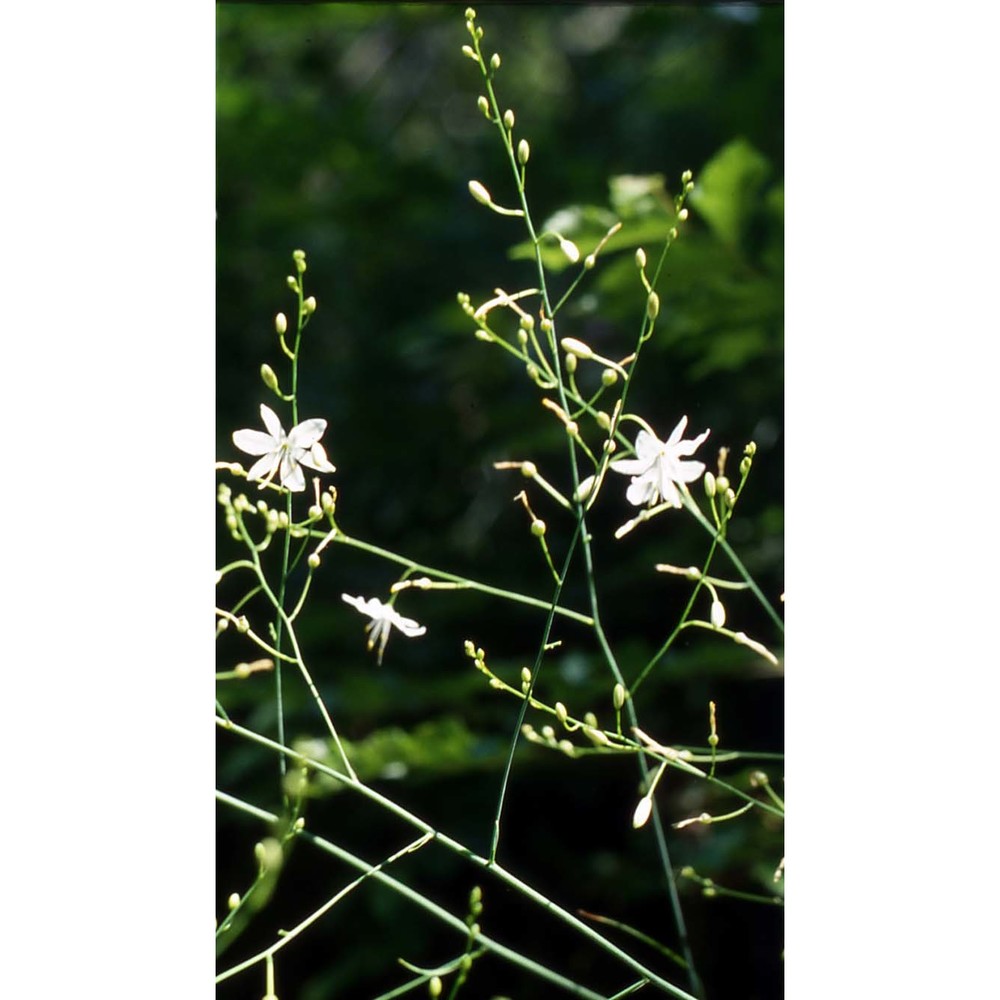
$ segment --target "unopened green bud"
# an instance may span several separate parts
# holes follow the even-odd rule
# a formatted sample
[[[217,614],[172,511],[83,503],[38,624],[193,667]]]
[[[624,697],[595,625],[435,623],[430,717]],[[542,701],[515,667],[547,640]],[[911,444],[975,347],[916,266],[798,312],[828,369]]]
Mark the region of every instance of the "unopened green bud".
[[[309,568],[315,570],[320,566],[321,558],[317,553],[313,553],[308,556],[307,563]]]
[[[465,9],[465,17],[467,21],[474,21],[476,17],[476,11],[470,7]]]
[[[725,608],[719,600],[713,600],[710,612],[710,620],[713,627],[720,628],[725,624],[726,616]]]
[[[704,476],[704,487],[706,495],[709,499],[713,498],[716,494],[717,490],[717,482],[713,473],[707,470]]]
[[[559,750],[569,757],[576,757],[576,749],[571,741],[564,739],[559,741],[557,745]]]
[[[561,702],[556,702],[554,707],[556,716],[560,723],[565,724],[568,717],[568,711],[565,705]]]
[[[504,111],[503,120],[504,124],[508,131],[513,129],[515,121],[514,112],[510,109]]]
[[[592,475],[582,480],[573,495],[575,500],[580,502],[586,499],[590,494],[596,480],[596,476]]]
[[[501,64],[501,59],[499,53],[493,53],[490,60],[490,68],[494,71],[498,70]]]
[[[681,221],[686,221],[689,215],[688,209],[683,207],[678,214],[678,219]]]
[[[488,118],[490,117],[490,108],[489,103],[486,97],[481,95],[477,100],[477,106],[483,115]]]
[[[596,715],[591,711],[587,711],[584,716],[584,723],[588,726],[594,728],[598,727],[598,721]]]
[[[240,616],[236,619],[235,626],[238,633],[243,634],[249,631],[249,622],[246,616]]]
[[[739,469],[741,476],[744,477],[749,473],[753,462],[749,456],[745,456],[741,461]]]
[[[552,320],[547,317],[543,317],[541,320],[539,325],[542,332],[547,334],[552,330],[553,326]]]
[[[464,645],[464,651],[467,656],[471,658],[475,658],[475,648],[473,642],[470,640],[465,640]]]
[[[578,424],[574,421],[568,421],[565,425],[565,429],[568,436],[575,438],[579,437],[579,431]],[[573,359],[573,356],[569,356],[568,360]]]
[[[440,977],[435,975],[428,981],[428,990],[430,997],[435,998],[439,997],[442,993],[443,987],[442,981]]]
[[[475,908],[481,904],[482,898],[482,892],[481,887],[477,885],[471,890],[470,897],[470,907]]]
[[[531,680],[531,670],[527,667],[523,667],[521,672],[521,676],[522,682],[526,684],[530,684]]]
[[[473,180],[468,183],[469,191],[473,198],[482,204],[487,205],[492,204],[492,199],[487,189],[478,180]]]
[[[312,315],[315,311],[317,306],[317,302],[314,296],[308,296],[303,303],[303,308],[306,315]]]
[[[271,367],[266,363],[261,365],[260,374],[263,382],[267,388],[277,393],[279,392],[277,376]]]
[[[523,347],[526,345],[529,338],[529,336],[526,330],[520,327],[517,332],[517,337],[519,344]]]
[[[724,475],[719,475],[716,480],[716,486],[719,492],[724,492],[729,489],[730,485],[728,478]]]
[[[645,825],[649,818],[652,812],[652,799],[647,795],[640,800],[633,814],[632,822],[633,828],[638,829]]]
[[[694,183],[689,181],[685,184],[684,189],[685,193],[690,193],[694,188]]]
[[[537,468],[534,462],[526,461],[521,464],[521,473],[526,478],[534,478],[537,474]]]
[[[298,284],[297,279],[293,276],[290,275],[286,277],[286,282],[289,288],[293,291],[298,292]]]
[[[533,536],[540,538],[545,535],[547,528],[546,523],[540,519],[533,519],[530,529]]]
[[[660,307],[660,302],[658,294],[654,291],[649,293],[647,301],[647,316],[651,321],[656,319],[658,315]]]
[[[228,910],[233,911],[239,907],[241,900],[240,894],[234,892],[229,897],[227,902]]]
[[[517,156],[518,160],[521,165],[526,165],[530,156],[530,148],[527,140],[523,139],[519,143],[517,149]]]
[[[578,263],[580,256],[580,252],[576,245],[571,241],[564,238],[559,238],[559,244],[561,249],[567,258],[572,263]]]
[[[669,230],[668,234],[671,240],[676,240],[679,234],[677,228],[673,227]]]
[[[534,326],[534,318],[529,314],[525,314],[520,317],[519,326],[530,331]]]
[[[725,491],[725,499],[727,504],[730,509],[734,508],[736,501],[736,496],[734,491],[731,488]]]
[[[572,374],[576,372],[578,361],[577,356],[573,354],[569,354],[566,356],[565,363],[566,369],[569,374]]]
[[[636,264],[639,269],[644,269],[647,262],[647,258],[644,249],[640,247],[635,250],[635,260]]]
[[[752,458],[755,454],[757,449],[755,442],[751,441],[745,446],[744,453],[747,456]]]
[[[616,684],[613,690],[613,705],[616,711],[620,711],[624,705],[627,695],[627,691],[621,683],[616,683]]]
[[[617,372],[615,370],[608,368],[603,371],[601,377],[602,384],[606,387],[612,386],[617,382],[618,378]]]
[[[587,270],[591,270],[596,264],[596,258],[595,254],[591,253],[586,256],[584,260],[584,268]]]
[[[462,53],[474,61],[479,61],[474,51],[471,46],[466,44],[461,47]]]
[[[686,184],[691,181],[693,176],[691,170],[686,170],[681,174],[681,179],[682,183]]]
[[[287,331],[287,318],[284,313],[279,312],[275,318],[275,324],[276,332],[280,335],[284,335]]]

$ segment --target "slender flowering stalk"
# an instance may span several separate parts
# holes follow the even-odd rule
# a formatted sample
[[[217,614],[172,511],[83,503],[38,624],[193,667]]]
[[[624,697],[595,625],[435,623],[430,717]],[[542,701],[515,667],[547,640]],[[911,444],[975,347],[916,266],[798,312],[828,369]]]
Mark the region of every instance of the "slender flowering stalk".
[[[232,434],[234,444],[242,451],[260,457],[249,470],[247,477],[249,481],[260,481],[262,488],[277,476],[281,485],[294,492],[303,492],[307,484],[301,466],[328,473],[336,472],[336,468],[329,462],[325,450],[319,441],[327,426],[326,419],[312,418],[299,423],[286,435],[278,417],[268,406],[261,404],[260,411],[267,432],[251,429],[241,429]]]

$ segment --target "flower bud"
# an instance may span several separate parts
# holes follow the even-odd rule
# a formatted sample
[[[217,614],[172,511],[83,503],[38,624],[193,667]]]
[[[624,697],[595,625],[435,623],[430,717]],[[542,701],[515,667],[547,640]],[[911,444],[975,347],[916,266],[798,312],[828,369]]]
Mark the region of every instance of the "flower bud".
[[[688,209],[683,207],[678,214],[678,219],[681,221],[686,221],[689,215]]]
[[[556,716],[560,723],[565,724],[568,717],[568,711],[565,705],[561,702],[556,702],[554,707]]]
[[[527,667],[523,667],[521,673],[522,683],[526,684],[530,684],[531,680],[531,670]]]
[[[261,365],[260,374],[263,382],[267,388],[277,393],[279,392],[277,376],[271,367],[266,363]]]
[[[464,649],[465,655],[471,658],[475,658],[475,649],[474,645],[472,641],[467,639],[464,643]]]
[[[294,292],[298,292],[298,282],[294,276],[290,275],[286,277],[286,283],[290,289]]]
[[[681,179],[682,183],[686,184],[691,181],[693,176],[691,170],[686,170],[681,174]]]
[[[706,471],[704,478],[704,487],[706,495],[709,499],[713,498],[716,494],[717,490],[717,481],[714,475],[710,471]]]
[[[511,109],[507,109],[504,113],[503,118],[504,125],[508,130],[512,130],[514,126],[515,118],[513,111]]]
[[[573,263],[578,263],[580,256],[579,250],[573,242],[564,238],[560,238],[559,243],[560,247],[567,258]]]
[[[659,297],[655,291],[649,293],[647,301],[647,316],[651,321],[656,319],[658,315],[660,307],[660,302]]]
[[[484,205],[489,205],[493,202],[487,189],[478,180],[473,180],[468,183],[469,191],[473,198]]]
[[[645,268],[647,262],[647,258],[644,250],[641,247],[636,249],[635,254],[635,259],[636,265],[640,270]]]
[[[579,437],[579,431],[578,424],[574,421],[570,420],[565,425],[565,429],[568,436],[575,438]],[[575,361],[574,357],[571,354],[567,360],[573,359]]]
[[[308,567],[313,570],[317,569],[320,565],[321,561],[321,557],[315,553],[309,555],[307,561]]]
[[[461,47],[462,53],[474,61],[479,61],[474,51],[471,46],[466,44]]]
[[[616,683],[616,684],[613,690],[613,705],[616,711],[621,711],[627,696],[627,691],[621,683]]]
[[[517,336],[518,342],[522,347],[526,346],[529,338],[527,331],[523,328],[519,328],[517,332]]]
[[[470,7],[465,9],[465,17],[467,21],[474,21],[476,17],[476,11]]]
[[[612,386],[617,382],[618,378],[617,372],[615,370],[608,368],[603,371],[601,377],[602,384],[606,387]]]
[[[591,253],[586,256],[584,260],[584,267],[587,271],[593,269],[596,264],[596,258],[595,254]]]
[[[602,430],[608,431],[611,426],[611,419],[610,415],[603,411],[598,411],[595,415],[595,421]]]
[[[534,478],[537,474],[537,468],[534,462],[526,461],[521,464],[521,473],[526,478]]]
[[[481,112],[486,118],[490,118],[490,108],[489,103],[486,97],[481,95],[477,100],[477,106]]]
[[[430,997],[435,998],[439,997],[442,992],[443,986],[441,978],[438,976],[432,976],[428,983],[428,990]]]
[[[546,523],[540,519],[533,519],[530,529],[533,536],[540,538],[545,535],[547,528]]]
[[[713,600],[710,612],[710,621],[714,628],[721,628],[725,623],[726,617],[725,608],[719,600]]]
[[[746,477],[751,469],[752,463],[752,459],[748,456],[744,456],[740,463],[739,470],[742,477]]]
[[[751,441],[745,446],[744,453],[747,456],[752,458],[755,455],[757,447],[755,442]]]
[[[275,318],[275,324],[276,332],[280,335],[284,335],[287,331],[287,319],[284,313],[279,312]]]
[[[312,315],[315,311],[317,306],[317,302],[314,296],[309,296],[304,300],[303,307],[306,315]]]
[[[517,149],[517,155],[518,161],[522,166],[527,164],[530,156],[530,148],[528,142],[523,138],[519,143]]]
[[[596,478],[593,474],[582,480],[573,495],[574,500],[581,502],[589,496],[594,485]]]
[[[582,359],[587,360],[593,357],[593,351],[589,346],[575,338],[567,337],[561,339],[560,344],[565,351]]]
[[[734,508],[736,501],[736,496],[734,491],[731,488],[726,490],[725,494],[725,498],[727,505],[730,509]]]
[[[494,71],[499,70],[501,63],[501,59],[499,53],[493,53],[490,60],[490,68]]]
[[[228,910],[233,911],[239,907],[241,900],[239,893],[234,892],[229,897],[227,902]]]
[[[645,825],[650,817],[652,810],[652,799],[648,796],[644,796],[639,802],[634,812],[632,819],[633,828],[638,829]]]
[[[573,354],[569,354],[566,356],[565,363],[566,369],[569,374],[575,373],[578,361],[577,356]]]
[[[718,491],[723,493],[729,489],[730,483],[728,479],[725,475],[719,475],[716,480],[716,486]]]
[[[541,734],[545,740],[552,742],[555,736],[555,731],[551,725],[544,725],[541,730]]]

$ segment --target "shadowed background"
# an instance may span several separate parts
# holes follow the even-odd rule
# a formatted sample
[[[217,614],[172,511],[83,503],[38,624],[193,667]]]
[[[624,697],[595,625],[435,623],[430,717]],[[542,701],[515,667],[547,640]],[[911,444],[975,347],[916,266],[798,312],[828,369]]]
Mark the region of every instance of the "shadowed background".
[[[288,382],[272,318],[295,307],[285,284],[294,248],[307,252],[306,290],[319,304],[303,340],[299,414],[329,420],[324,442],[337,469],[338,521],[347,532],[438,567],[545,598],[548,574],[515,496],[525,481],[492,468],[494,460],[529,459],[565,487],[562,432],[538,405],[539,392],[507,354],[477,341],[454,296],[463,290],[479,303],[498,285],[510,290],[534,283],[534,266],[511,252],[525,235],[517,220],[500,218],[470,200],[466,182],[481,179],[501,204],[515,197],[497,135],[476,110],[479,70],[458,51],[467,40],[461,6],[223,6],[218,7],[217,455],[235,461],[231,430],[258,426],[260,402],[282,409],[259,382],[265,360]],[[758,458],[728,538],[774,603],[782,584],[782,9],[775,7],[478,6],[485,52],[501,52],[497,91],[532,147],[527,190],[537,224],[563,208],[566,233],[589,250],[594,218],[627,217],[627,225],[560,319],[559,329],[616,358],[633,347],[644,304],[628,233],[639,234],[652,261],[667,224],[652,181],[645,199],[614,177],[662,175],[668,197],[689,168],[699,188],[685,232],[666,260],[656,337],[646,346],[629,402],[664,438],[684,413],[691,433],[713,429],[700,456],[712,466],[718,445],[732,447],[731,474],[746,441],[758,442]],[[421,640],[393,636],[381,668],[364,650],[363,619],[339,599],[342,592],[386,598],[396,567],[338,547],[326,555],[298,630],[307,660],[342,735],[356,745],[365,778],[471,848],[486,852],[502,764],[519,704],[489,689],[461,652],[466,637],[486,648],[491,667],[511,681],[533,660],[543,615],[469,593],[404,594],[396,606],[429,627]],[[650,833],[630,829],[637,793],[634,761],[563,756],[524,746],[515,760],[499,860],[561,904],[609,915],[677,947]],[[462,940],[387,891],[369,883],[277,956],[278,994],[285,1000],[373,996],[407,979],[395,958],[432,966],[460,953]],[[708,699],[718,703],[722,748],[782,750],[782,680],[764,661],[702,632],[689,632],[648,679],[637,700],[642,726],[665,742],[705,745]],[[622,479],[610,483],[592,518],[602,615],[627,680],[634,677],[677,619],[689,585],[652,571],[654,562],[700,563],[709,539],[686,515],[671,512],[616,543],[613,529],[630,516]],[[615,963],[461,860],[431,848],[399,865],[399,874],[462,917],[471,885],[484,885],[483,931],[598,989],[621,990],[631,979]],[[737,900],[707,899],[681,882],[694,950],[710,998],[781,996],[781,911]],[[670,835],[672,859],[733,888],[762,892],[782,853],[780,833],[750,819]],[[291,851],[270,905],[224,954],[222,969],[267,944],[350,880],[348,871],[303,843]],[[610,677],[582,628],[558,628],[564,646],[545,661],[539,693],[611,723]],[[356,797],[320,791],[307,807],[307,826],[375,862],[414,835]],[[274,811],[279,805],[277,763],[271,756],[223,735],[218,750],[220,787]],[[267,830],[223,808],[218,814],[218,910],[254,876],[253,845]],[[219,693],[235,720],[274,735],[273,677],[261,675]],[[464,991],[471,997],[550,995],[549,988],[488,957],[478,962]],[[671,773],[656,796],[667,821],[734,805]],[[321,723],[295,677],[286,677],[286,725],[290,741],[321,736]],[[779,638],[751,598],[727,599],[730,624],[777,647]],[[536,489],[531,504],[546,521],[557,565],[569,536],[556,507]],[[222,998],[263,995],[263,972],[254,969],[220,986]],[[626,948],[683,986],[683,976],[649,949],[619,937]],[[220,670],[251,655],[229,635],[220,644]],[[579,575],[563,603],[586,608]],[[236,545],[220,534],[220,561],[237,557]]]

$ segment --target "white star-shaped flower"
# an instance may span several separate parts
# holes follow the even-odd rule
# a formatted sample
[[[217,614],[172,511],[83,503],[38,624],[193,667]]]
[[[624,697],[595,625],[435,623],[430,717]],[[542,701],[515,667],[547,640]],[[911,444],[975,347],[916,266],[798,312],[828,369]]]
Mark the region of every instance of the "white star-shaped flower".
[[[302,465],[317,471],[331,473],[336,471],[319,440],[325,431],[328,422],[320,418],[313,418],[300,422],[286,435],[276,414],[268,406],[261,404],[260,411],[267,433],[251,429],[238,430],[232,434],[234,444],[242,451],[260,457],[249,470],[247,478],[252,481],[261,480],[261,489],[277,475],[281,485],[292,491],[301,492],[306,486]]]
[[[681,440],[687,425],[687,417],[683,416],[667,440],[663,443],[646,430],[639,430],[635,445],[636,458],[613,461],[609,465],[613,471],[633,476],[625,497],[635,506],[654,505],[659,499],[679,509],[683,505],[676,484],[693,482],[701,476],[705,469],[704,463],[697,461],[686,461],[706,439],[711,431],[707,430],[692,440]]]
[[[407,637],[416,637],[426,633],[426,627],[420,625],[415,620],[401,616],[391,605],[384,604],[376,598],[366,599],[360,596],[354,597],[342,593],[342,599],[372,620],[365,628],[369,634],[368,647],[370,651],[378,642],[378,661],[381,665],[383,655],[392,627],[399,629]]]

